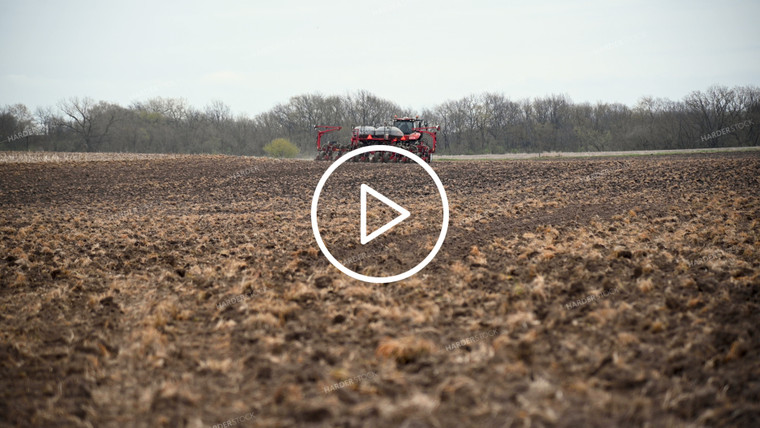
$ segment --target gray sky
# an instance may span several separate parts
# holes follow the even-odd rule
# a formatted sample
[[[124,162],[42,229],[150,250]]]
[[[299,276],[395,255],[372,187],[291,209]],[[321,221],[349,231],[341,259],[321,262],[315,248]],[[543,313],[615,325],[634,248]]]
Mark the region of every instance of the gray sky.
[[[185,98],[197,108],[217,99],[227,103],[236,114],[255,115],[302,93],[345,94],[361,88],[415,110],[474,93],[501,92],[514,99],[564,92],[577,102],[621,102],[632,106],[643,95],[679,99],[693,90],[703,90],[712,85],[760,85],[760,2],[756,1],[503,1],[331,1],[256,1],[202,2],[14,1],[0,0],[0,105],[23,103],[30,107],[53,105],[65,97],[83,96],[125,104],[158,96]]]

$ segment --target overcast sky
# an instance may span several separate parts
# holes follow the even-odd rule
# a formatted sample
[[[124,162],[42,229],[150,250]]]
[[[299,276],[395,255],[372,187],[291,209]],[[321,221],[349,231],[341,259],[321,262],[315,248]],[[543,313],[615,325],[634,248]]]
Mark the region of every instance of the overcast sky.
[[[182,97],[198,108],[218,99],[229,105],[236,114],[255,115],[302,93],[343,94],[363,89],[413,109],[432,107],[444,101],[482,92],[501,92],[514,99],[564,92],[577,102],[621,102],[633,106],[642,95],[679,99],[693,90],[703,90],[712,85],[760,85],[760,1],[471,1],[282,1],[196,2],[124,1],[0,1],[0,105],[23,103],[30,107],[53,105],[65,97],[87,96],[124,105],[158,96]]]

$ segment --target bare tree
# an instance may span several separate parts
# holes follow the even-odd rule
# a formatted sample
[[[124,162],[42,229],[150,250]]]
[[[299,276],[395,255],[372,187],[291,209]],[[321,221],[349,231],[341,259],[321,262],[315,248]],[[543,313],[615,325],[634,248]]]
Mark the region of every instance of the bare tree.
[[[216,125],[226,122],[230,121],[232,118],[232,114],[230,108],[223,102],[219,100],[215,100],[205,108],[205,112],[207,117],[210,121]]]
[[[99,149],[109,132],[116,119],[116,110],[104,102],[96,104],[91,98],[72,98],[59,103],[59,108],[65,116],[60,124],[61,125],[77,135],[82,139],[86,151],[91,152]]]
[[[50,107],[38,107],[35,111],[34,115],[40,129],[39,130],[41,134],[48,135],[55,124],[55,115],[53,109]]]

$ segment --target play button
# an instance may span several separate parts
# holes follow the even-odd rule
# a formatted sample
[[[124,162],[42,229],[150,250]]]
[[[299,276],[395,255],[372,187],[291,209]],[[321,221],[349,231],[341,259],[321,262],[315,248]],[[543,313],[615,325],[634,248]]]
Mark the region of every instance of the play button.
[[[443,245],[448,227],[449,211],[448,200],[442,182],[430,165],[408,150],[393,146],[373,145],[352,150],[332,163],[319,180],[312,199],[311,210],[311,223],[314,236],[321,252],[334,267],[355,280],[372,283],[389,283],[403,280],[419,272],[432,261]],[[361,166],[353,163],[345,165],[335,179],[330,179],[337,169],[353,158],[366,152],[394,152],[411,159],[413,163],[382,164],[378,163]],[[368,209],[369,196],[385,205]],[[386,207],[390,207],[395,218],[388,220]],[[320,196],[329,198],[320,208]],[[369,218],[375,230],[368,234]],[[347,266],[357,266],[355,271]],[[391,275],[381,277],[378,273]]]
[[[389,230],[406,219],[411,215],[409,211],[405,209],[385,196],[376,191],[366,184],[361,184],[360,207],[360,241],[362,245],[366,244]],[[401,214],[396,218],[367,236],[367,195],[368,193],[392,208]]]

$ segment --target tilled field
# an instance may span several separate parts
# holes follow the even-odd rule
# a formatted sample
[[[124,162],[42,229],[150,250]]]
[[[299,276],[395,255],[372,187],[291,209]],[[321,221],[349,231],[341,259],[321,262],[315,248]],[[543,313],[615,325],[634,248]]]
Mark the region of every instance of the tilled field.
[[[0,425],[5,426],[319,426],[330,427],[757,426],[760,412],[760,154],[754,152],[664,157],[432,163],[448,192],[451,214],[448,236],[438,256],[415,277],[383,286],[355,281],[332,267],[316,246],[310,223],[311,196],[328,163],[205,156],[83,162],[7,163],[0,166]],[[340,255],[359,271],[379,275],[430,249],[427,236],[414,245],[383,242],[379,249],[357,254],[349,247]],[[349,165],[337,178],[350,181],[353,173],[369,174],[382,189],[398,189],[400,201],[422,193],[409,182],[413,165]],[[328,233],[337,238],[355,228],[338,214]],[[324,209],[339,213],[352,202],[334,197]]]

